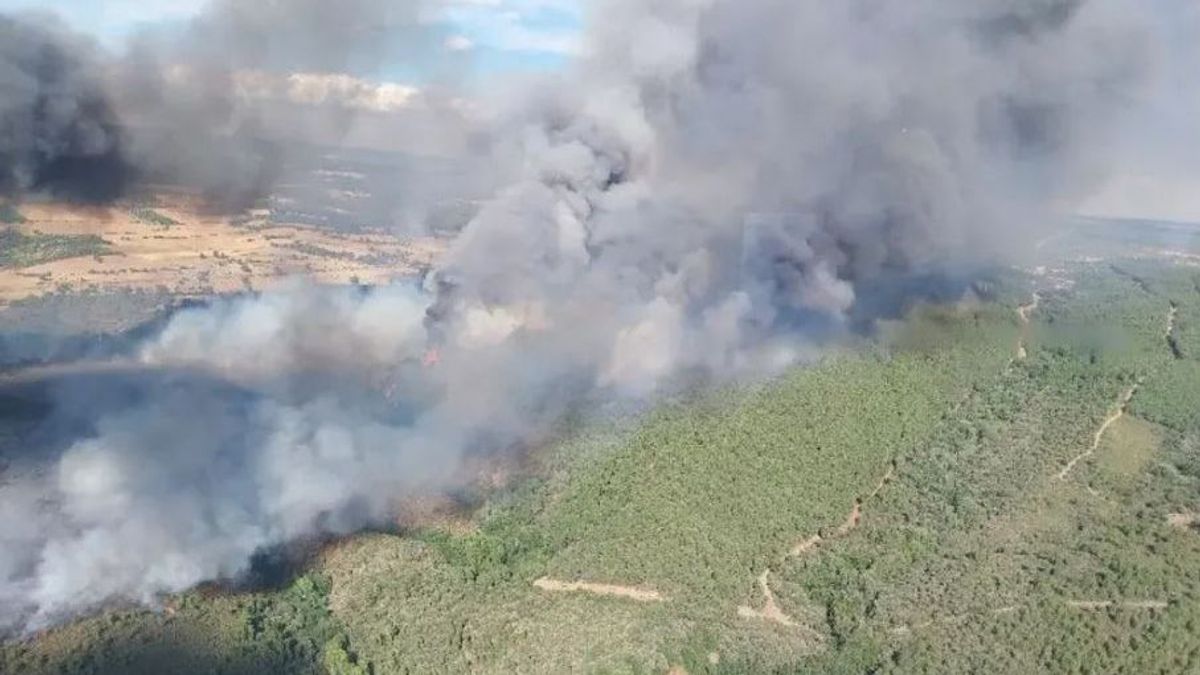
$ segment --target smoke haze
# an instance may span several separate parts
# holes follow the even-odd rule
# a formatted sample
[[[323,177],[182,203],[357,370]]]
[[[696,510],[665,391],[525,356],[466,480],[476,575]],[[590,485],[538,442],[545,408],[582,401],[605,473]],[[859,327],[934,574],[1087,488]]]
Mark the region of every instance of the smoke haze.
[[[461,482],[463,460],[519,448],[581,401],[646,399],[686,378],[762,377],[814,356],[872,304],[871,289],[916,278],[969,278],[974,271],[1018,260],[1053,205],[1072,198],[1104,176],[1117,159],[1105,154],[1116,121],[1139,106],[1161,64],[1160,37],[1136,0],[849,0],[605,0],[591,3],[588,54],[568,72],[504,88],[490,132],[495,163],[518,174],[467,224],[426,284],[362,291],[298,288],[182,312],[137,354],[147,371],[99,406],[76,383],[53,397],[84,429],[45,470],[11,471],[0,491],[0,623],[19,629],[42,627],[116,599],[148,602],[206,580],[244,575],[254,552],[300,537],[348,531],[385,521],[396,498]],[[306,2],[218,2],[195,29],[195,64],[230,58],[217,69],[359,69],[393,48],[419,22],[416,7],[355,1],[346,17],[330,3]],[[155,167],[158,148],[204,167],[219,165],[200,149],[177,150],[170,134],[112,145],[132,167]],[[2,151],[7,190],[62,189],[24,177],[46,171],[43,155]],[[56,125],[47,138],[67,138],[104,125],[105,114]],[[171,118],[203,130],[229,123],[221,96],[215,113]],[[224,193],[260,192],[261,170],[250,165]],[[55,81],[88,83],[87,48]],[[71,162],[110,145],[55,143]],[[182,77],[185,88],[228,85],[199,69]],[[186,99],[173,96],[133,106],[165,115]],[[26,40],[59,41],[13,24]],[[234,133],[220,160],[244,150]],[[79,84],[70,100],[87,100],[90,85]]]
[[[84,202],[109,202],[145,184],[167,184],[192,189],[207,198],[212,208],[236,211],[269,194],[288,155],[304,152],[306,144],[336,144],[363,125],[376,129],[366,139],[403,135],[403,114],[417,118],[458,117],[458,113],[432,89],[425,95],[359,79],[378,75],[383,67],[399,59],[448,78],[463,63],[449,58],[439,69],[431,62],[441,50],[442,31],[425,21],[422,0],[353,0],[336,4],[306,0],[251,2],[216,0],[186,26],[143,31],[132,37],[123,53],[109,53],[50,16],[0,17],[0,90],[6,92],[0,114],[0,197],[37,193]],[[462,130],[444,125],[449,136]]]

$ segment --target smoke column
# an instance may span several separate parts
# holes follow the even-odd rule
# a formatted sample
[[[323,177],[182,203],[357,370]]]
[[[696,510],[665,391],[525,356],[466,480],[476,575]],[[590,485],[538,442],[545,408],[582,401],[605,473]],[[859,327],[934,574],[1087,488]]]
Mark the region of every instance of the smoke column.
[[[843,0],[608,0],[592,3],[589,53],[574,69],[495,99],[494,151],[521,175],[482,207],[425,285],[359,292],[306,288],[184,312],[140,351],[142,363],[170,374],[137,383],[128,397],[103,409],[77,393],[60,407],[92,411],[94,431],[69,443],[50,467],[0,486],[0,620],[18,629],[42,627],[113,600],[149,601],[206,580],[244,575],[253,552],[308,535],[346,532],[387,519],[393,500],[415,490],[454,486],[466,458],[520,447],[581,401],[644,399],[693,376],[720,378],[770,375],[815,353],[866,304],[873,287],[910,278],[956,276],[1015,259],[1051,206],[1089,185],[1115,161],[1104,154],[1111,122],[1135,106],[1156,69],[1158,39],[1134,0]],[[420,364],[432,349],[441,356],[432,368]],[[323,2],[292,5],[317,13]]]
[[[337,142],[355,123],[354,101],[366,84],[349,76],[375,76],[384,65],[398,60],[423,65],[440,52],[441,31],[424,20],[424,0],[350,0],[334,3],[312,0],[214,0],[186,26],[140,31],[122,53],[110,53],[49,15],[0,16],[0,197],[18,198],[32,192],[88,203],[110,202],[146,184],[169,184],[193,189],[208,199],[212,208],[238,210],[269,194],[287,152],[298,152],[297,144]],[[301,105],[285,96],[300,77],[332,73],[347,75],[339,87],[331,87]]]
[[[91,62],[88,47],[67,34],[61,27],[20,22],[0,15],[0,92],[4,92],[0,109],[0,197],[30,190],[43,191],[62,197],[86,201],[104,201],[119,195],[126,187],[129,169],[121,152],[121,136],[112,106],[99,84],[100,74]]]

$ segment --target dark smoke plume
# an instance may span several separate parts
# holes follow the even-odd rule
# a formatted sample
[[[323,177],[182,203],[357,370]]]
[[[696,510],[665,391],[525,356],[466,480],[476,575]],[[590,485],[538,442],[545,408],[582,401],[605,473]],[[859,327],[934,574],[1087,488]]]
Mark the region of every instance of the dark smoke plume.
[[[114,600],[150,601],[207,579],[243,575],[254,552],[306,535],[350,530],[386,519],[394,499],[414,491],[456,484],[466,458],[520,447],[581,401],[642,399],[689,379],[764,376],[817,355],[825,340],[880,302],[872,289],[917,287],[1016,259],[1054,205],[1072,197],[1117,161],[1104,155],[1114,120],[1136,106],[1156,68],[1158,36],[1133,0],[609,0],[593,3],[589,54],[571,71],[528,86],[505,86],[492,135],[497,165],[516,168],[518,178],[481,207],[424,289],[401,287],[361,292],[300,289],[183,312],[138,351],[139,368],[189,375],[181,382],[146,381],[102,407],[60,396],[61,408],[84,422],[48,425],[52,431],[85,429],[61,441],[60,457],[0,487],[0,600],[3,622],[18,629],[43,626]],[[300,29],[299,43],[283,40],[243,56],[254,66],[286,63],[290,48],[324,43]],[[218,5],[242,8],[257,26],[256,3]],[[324,3],[293,3],[311,9],[322,24]]]
[[[56,197],[88,202],[104,202],[122,195],[132,178],[132,168],[124,155],[123,134],[115,111],[102,84],[103,75],[96,63],[95,47],[50,21],[37,23],[0,16],[0,196],[11,197],[30,191],[46,192]]]
[[[199,191],[217,208],[239,209],[268,194],[293,146],[316,143],[336,144],[351,130],[360,111],[354,104],[371,85],[358,79],[298,101],[291,96],[299,78],[316,79],[328,73],[369,77],[396,60],[424,64],[439,50],[439,30],[424,24],[421,1],[353,0],[335,3],[310,0],[248,2],[216,0],[186,27],[145,31],[133,38],[124,54],[109,53],[53,20],[42,17],[0,17],[0,192],[10,198],[33,192],[85,202],[108,202],[143,184],[167,184]]]

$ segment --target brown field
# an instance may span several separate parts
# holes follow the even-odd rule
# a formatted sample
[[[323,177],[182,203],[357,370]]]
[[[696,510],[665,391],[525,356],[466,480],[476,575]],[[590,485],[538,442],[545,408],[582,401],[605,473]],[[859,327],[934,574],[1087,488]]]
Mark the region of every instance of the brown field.
[[[19,209],[28,222],[13,226],[25,233],[99,236],[110,244],[110,252],[100,256],[75,257],[22,268],[0,269],[0,306],[28,297],[58,290],[88,290],[163,289],[184,296],[268,289],[287,278],[302,277],[326,284],[376,284],[415,274],[432,263],[444,247],[444,241],[433,238],[402,238],[383,231],[342,233],[295,225],[270,223],[263,212],[237,219],[205,213],[188,197],[160,197],[153,211],[179,223],[171,226],[142,221],[134,213],[136,204],[120,204],[109,207],[77,207],[59,204],[24,204]]]

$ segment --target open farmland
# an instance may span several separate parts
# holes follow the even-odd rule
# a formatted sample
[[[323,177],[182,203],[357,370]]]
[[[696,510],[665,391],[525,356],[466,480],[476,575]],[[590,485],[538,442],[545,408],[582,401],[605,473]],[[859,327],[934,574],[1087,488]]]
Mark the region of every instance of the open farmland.
[[[174,295],[195,296],[265,289],[296,275],[324,284],[380,284],[399,277],[411,276],[426,268],[441,250],[441,243],[433,239],[403,239],[383,231],[342,232],[274,222],[265,211],[240,219],[207,214],[186,197],[161,196],[153,206],[135,203],[104,207],[77,208],[59,204],[33,203],[20,205],[20,217],[0,231],[0,306],[35,295],[66,290],[102,292],[133,290],[160,290]]]

